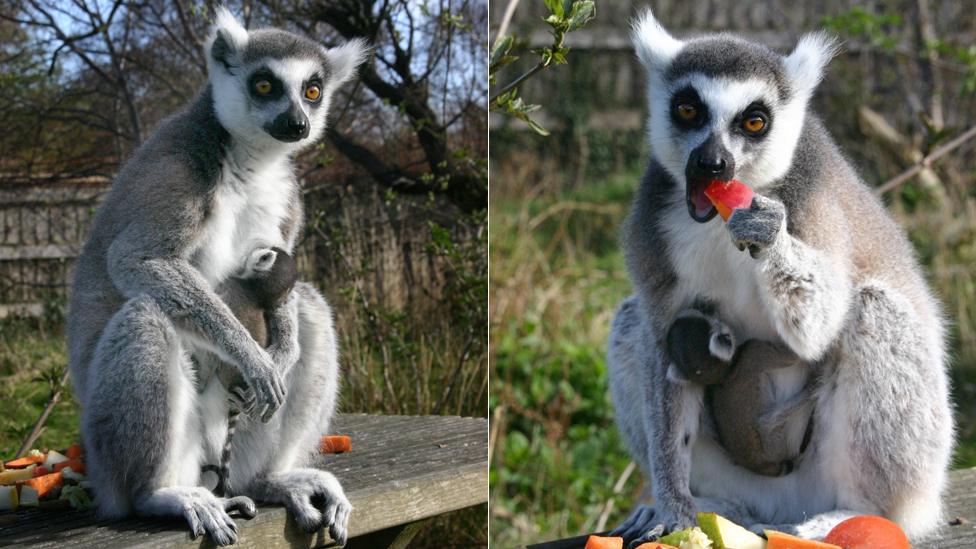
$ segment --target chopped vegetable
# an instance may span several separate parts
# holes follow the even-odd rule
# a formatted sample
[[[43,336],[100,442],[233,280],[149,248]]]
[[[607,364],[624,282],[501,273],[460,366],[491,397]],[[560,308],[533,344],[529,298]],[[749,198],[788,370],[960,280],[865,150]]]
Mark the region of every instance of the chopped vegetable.
[[[765,540],[755,534],[715,513],[698,513],[697,518],[701,529],[713,543],[714,549],[767,549]]]
[[[54,472],[60,471],[64,468],[69,467],[77,473],[84,474],[86,473],[86,469],[84,464],[82,461],[76,459],[65,461],[59,463],[54,466]]]
[[[827,543],[803,539],[783,533],[769,530],[765,530],[767,541],[766,549],[842,549],[841,547]],[[883,547],[887,549],[887,546],[876,546],[880,548]]]
[[[87,480],[87,477],[81,473],[75,472],[71,466],[63,468],[60,472],[64,478],[70,480],[74,481],[79,482]]]
[[[45,455],[37,450],[33,450],[26,456],[6,462],[6,468],[23,468],[35,464],[41,463],[45,461]]]
[[[585,549],[623,549],[623,537],[607,537],[592,535],[586,541]]]
[[[93,503],[85,489],[80,486],[65,486],[62,490],[60,498],[62,500],[67,500],[74,509],[87,509],[92,507]]]
[[[345,435],[326,435],[321,438],[319,453],[344,453],[352,450],[351,440],[349,436]]]
[[[83,450],[80,444],[74,442],[66,451],[66,456],[70,459],[76,459],[80,458],[83,454]]]
[[[0,474],[0,485],[6,485],[15,484],[16,482],[28,480],[32,478],[34,469],[38,466],[35,465],[31,465],[22,469],[9,469],[1,473]]]
[[[53,471],[51,471],[47,468],[43,466],[37,466],[33,471],[33,476],[36,477],[46,475],[51,473]]]
[[[0,510],[12,510],[17,508],[19,503],[19,494],[16,486],[0,486]]]
[[[55,470],[57,469],[53,467],[57,464],[69,460],[69,458],[58,452],[54,450],[50,450],[47,454],[47,457],[43,461],[43,465],[50,469]]]
[[[63,484],[63,476],[60,471],[39,477],[33,478],[24,482],[24,486],[22,489],[22,497],[23,495],[23,490],[29,487],[37,491],[39,497],[43,497],[59,487]]]

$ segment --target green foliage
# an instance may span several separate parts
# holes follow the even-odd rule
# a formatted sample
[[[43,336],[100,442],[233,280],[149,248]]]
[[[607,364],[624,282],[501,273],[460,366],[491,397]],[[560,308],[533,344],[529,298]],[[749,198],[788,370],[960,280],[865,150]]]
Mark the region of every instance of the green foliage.
[[[595,3],[591,0],[544,0],[550,14],[544,20],[549,27],[553,38],[552,45],[533,51],[540,59],[534,67],[503,87],[489,102],[489,110],[499,111],[523,121],[538,134],[545,136],[550,134],[528,115],[538,109],[539,105],[526,103],[519,95],[519,85],[540,71],[554,64],[559,65],[567,63],[569,48],[563,45],[566,34],[582,28],[596,16]],[[497,39],[492,49],[489,61],[489,85],[497,84],[497,75],[500,70],[518,60],[520,56],[515,53],[519,49],[517,39],[512,36],[502,36]]]
[[[633,474],[618,494],[612,489],[630,461],[614,424],[606,377],[605,342],[611,312],[630,290],[617,241],[617,222],[622,218],[638,176],[630,174],[545,198],[510,197],[492,203],[492,385],[493,431],[497,430],[491,471],[492,503],[492,542],[505,547],[571,535],[595,528],[609,501],[613,506],[606,520],[609,525],[621,520],[640,491],[640,474]]]
[[[899,26],[902,22],[902,16],[896,12],[873,13],[859,6],[856,6],[835,16],[825,16],[820,23],[826,28],[838,34],[866,39],[873,46],[886,51],[894,51],[898,41],[896,37],[890,32],[890,28]]]

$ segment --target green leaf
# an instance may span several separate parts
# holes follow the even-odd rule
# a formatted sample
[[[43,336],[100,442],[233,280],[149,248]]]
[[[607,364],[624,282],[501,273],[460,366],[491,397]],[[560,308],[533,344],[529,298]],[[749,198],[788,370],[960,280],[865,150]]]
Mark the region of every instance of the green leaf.
[[[565,12],[564,6],[562,0],[545,0],[545,4],[551,13],[561,19],[565,16]]]
[[[578,0],[573,2],[572,9],[569,20],[568,30],[571,31],[581,28],[595,17],[595,3],[591,0]]]
[[[506,36],[496,42],[490,57],[489,73],[493,73],[502,67],[510,63],[519,57],[508,55],[514,42],[514,36]]]

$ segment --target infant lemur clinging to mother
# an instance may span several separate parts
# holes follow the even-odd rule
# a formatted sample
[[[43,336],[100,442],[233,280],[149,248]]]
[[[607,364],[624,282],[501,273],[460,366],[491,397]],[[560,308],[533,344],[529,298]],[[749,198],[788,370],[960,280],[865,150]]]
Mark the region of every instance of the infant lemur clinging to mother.
[[[636,293],[621,304],[613,323],[607,356],[618,424],[635,458],[651,479],[654,506],[640,505],[616,532],[630,540],[695,524],[695,511],[715,511],[759,531],[764,525],[818,539],[852,514],[879,514],[893,519],[915,540],[938,526],[954,431],[946,369],[943,318],[902,231],[851,168],[808,103],[836,46],[823,34],[806,35],[788,56],[726,33],[678,41],[647,10],[634,25],[633,39],[640,61],[647,71],[651,160],[623,231],[626,262]],[[760,431],[779,421],[776,441],[790,467],[760,467],[731,452],[713,413],[714,392],[698,379],[718,362],[760,373],[765,412],[756,422]],[[737,209],[724,224],[703,192],[710,181],[734,178],[751,186],[756,194],[750,208]],[[758,342],[773,351],[759,354],[742,351]]]
[[[257,509],[251,498],[284,505],[300,527],[312,533],[326,527],[335,541],[345,543],[351,507],[335,475],[309,466],[335,411],[339,381],[338,352],[330,307],[313,287],[288,275],[274,280],[264,277],[289,262],[303,222],[301,194],[292,164],[295,155],[322,137],[331,100],[338,87],[352,78],[367,52],[366,42],[357,39],[330,50],[302,36],[275,29],[246,30],[224,8],[219,8],[206,48],[208,84],[186,109],[168,118],[122,167],[92,226],[91,234],[77,262],[68,320],[70,372],[82,409],[82,437],[99,513],[104,518],[130,515],[183,517],[195,536],[207,534],[220,546],[236,542],[238,529],[229,512],[253,516]],[[204,486],[203,465],[226,464],[225,496],[212,493]],[[228,415],[236,406],[243,410],[225,460],[222,455],[228,433]]]

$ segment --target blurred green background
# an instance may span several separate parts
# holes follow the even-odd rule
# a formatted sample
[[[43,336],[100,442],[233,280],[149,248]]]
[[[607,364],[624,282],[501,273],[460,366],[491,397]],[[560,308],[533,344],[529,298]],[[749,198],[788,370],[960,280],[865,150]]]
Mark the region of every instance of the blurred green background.
[[[646,160],[643,74],[629,47],[629,21],[637,9],[632,3],[598,1],[595,21],[566,37],[568,65],[550,67],[520,87],[524,101],[543,105],[532,117],[553,134],[539,137],[519,121],[492,114],[490,211],[491,541],[505,547],[601,530],[619,523],[645,488],[641,472],[633,469],[615,426],[606,380],[605,344],[613,309],[630,291],[617,236]],[[835,59],[812,104],[868,185],[879,185],[976,123],[976,17],[967,1],[814,1],[810,2],[709,0],[692,2],[660,1],[650,3],[661,22],[677,36],[728,29],[787,52],[801,32],[824,27],[844,40],[844,52]],[[889,208],[908,233],[951,322],[951,369],[960,432],[954,467],[976,466],[976,284],[972,273],[976,252],[976,164],[971,141],[884,197]],[[544,2],[520,2],[508,31],[520,38],[525,49],[547,45]],[[492,40],[509,1],[491,1]],[[528,60],[501,73],[496,85],[502,86],[528,68]]]

